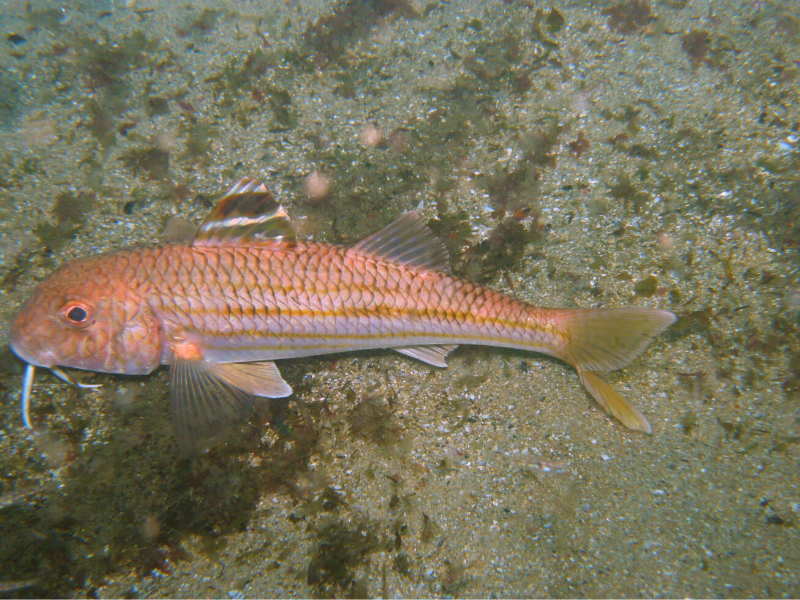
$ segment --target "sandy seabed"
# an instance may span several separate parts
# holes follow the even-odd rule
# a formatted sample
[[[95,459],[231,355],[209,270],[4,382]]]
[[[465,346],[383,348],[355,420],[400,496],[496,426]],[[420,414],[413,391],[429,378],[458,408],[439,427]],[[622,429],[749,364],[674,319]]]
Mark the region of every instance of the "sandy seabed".
[[[800,11],[794,2],[652,2],[390,1],[183,3],[87,1],[72,8],[44,2],[3,3],[0,96],[0,323],[3,332],[38,280],[71,258],[159,240],[172,216],[199,223],[222,192],[244,175],[261,179],[285,205],[301,236],[350,245],[410,209],[417,209],[452,251],[454,272],[545,307],[647,306],[671,309],[680,319],[635,364],[608,377],[648,418],[653,435],[629,432],[594,404],[569,366],[535,354],[460,347],[441,371],[388,351],[281,362],[295,396],[267,404],[227,443],[192,462],[179,458],[168,423],[166,369],[145,378],[84,374],[101,391],[78,391],[41,370],[34,386],[35,436],[23,428],[19,410],[23,366],[4,344],[0,364],[0,593],[17,596],[164,597],[664,597],[796,597],[800,592],[800,469],[800,285],[798,279],[800,232]]]

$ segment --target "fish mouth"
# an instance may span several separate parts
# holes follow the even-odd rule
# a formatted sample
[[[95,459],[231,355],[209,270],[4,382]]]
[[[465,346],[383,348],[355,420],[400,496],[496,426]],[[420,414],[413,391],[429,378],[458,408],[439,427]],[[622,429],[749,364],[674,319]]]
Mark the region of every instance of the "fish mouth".
[[[13,353],[20,359],[28,364],[36,367],[51,368],[57,365],[54,355],[49,351],[43,352],[35,356],[25,348],[12,336],[9,342],[9,345]]]

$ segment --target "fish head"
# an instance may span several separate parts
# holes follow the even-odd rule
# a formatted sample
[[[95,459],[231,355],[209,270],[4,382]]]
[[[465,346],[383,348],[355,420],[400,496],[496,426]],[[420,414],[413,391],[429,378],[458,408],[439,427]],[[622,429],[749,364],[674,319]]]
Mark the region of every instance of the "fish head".
[[[128,260],[115,255],[74,261],[60,268],[41,282],[23,305],[11,324],[10,345],[15,354],[31,365],[43,367],[67,367],[112,373],[147,374],[160,364],[162,344],[161,325],[130,273],[135,271]]]

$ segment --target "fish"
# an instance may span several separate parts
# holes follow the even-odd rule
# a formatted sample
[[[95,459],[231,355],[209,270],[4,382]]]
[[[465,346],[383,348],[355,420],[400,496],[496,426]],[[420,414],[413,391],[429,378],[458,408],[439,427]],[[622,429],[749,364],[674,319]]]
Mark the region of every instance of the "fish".
[[[555,357],[573,366],[586,390],[603,408],[629,429],[652,433],[647,418],[596,373],[624,368],[677,319],[671,311],[646,307],[594,308],[541,308],[451,274],[449,252],[416,211],[409,212],[350,247],[297,239],[288,214],[260,181],[245,177],[236,183],[209,213],[192,240],[145,245],[77,259],[64,265],[40,282],[12,320],[9,337],[11,350],[28,365],[21,395],[25,425],[32,429],[29,412],[35,368],[48,368],[65,381],[72,382],[62,368],[145,376],[163,365],[169,365],[169,409],[177,446],[184,457],[196,456],[218,441],[223,431],[253,411],[255,398],[282,398],[293,393],[274,361],[370,349],[391,349],[435,367],[446,367],[446,357],[457,345],[484,345],[533,351]]]

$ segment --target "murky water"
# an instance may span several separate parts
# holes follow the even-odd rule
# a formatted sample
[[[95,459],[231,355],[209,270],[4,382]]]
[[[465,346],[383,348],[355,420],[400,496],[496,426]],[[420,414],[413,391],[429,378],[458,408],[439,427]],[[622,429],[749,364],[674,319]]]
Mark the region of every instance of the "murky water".
[[[0,96],[0,324],[3,330],[38,280],[73,257],[159,240],[171,216],[200,222],[221,193],[244,174],[262,180],[283,202],[303,236],[351,244],[410,209],[417,209],[447,244],[457,273],[544,306],[651,306],[672,309],[681,319],[633,365],[608,377],[652,423],[652,436],[627,431],[592,402],[569,367],[538,355],[460,347],[441,371],[389,352],[283,362],[281,368],[296,395],[269,403],[228,442],[193,462],[180,459],[169,427],[166,369],[144,378],[82,374],[83,382],[104,384],[100,391],[78,390],[41,371],[35,381],[32,413],[36,434],[24,429],[19,408],[23,366],[3,343],[0,365],[0,594],[19,596],[521,596],[797,596],[800,592],[800,472],[797,467],[800,448],[800,175],[800,10],[793,2],[697,2],[678,0],[574,3],[393,1],[177,3],[133,1],[3,3]]]

